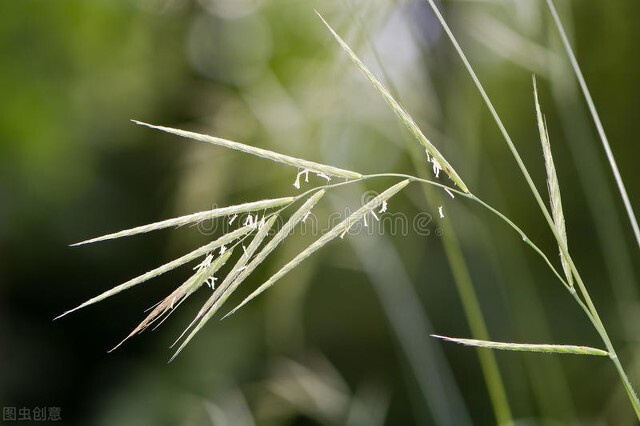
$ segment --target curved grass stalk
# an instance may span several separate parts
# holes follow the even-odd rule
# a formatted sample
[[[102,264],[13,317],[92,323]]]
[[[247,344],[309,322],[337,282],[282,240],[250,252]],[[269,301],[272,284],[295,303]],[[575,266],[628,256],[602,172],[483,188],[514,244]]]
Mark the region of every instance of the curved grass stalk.
[[[465,66],[492,115],[525,179],[559,246],[562,254],[568,262],[585,305],[587,315],[606,346],[609,355],[624,386],[637,417],[640,421],[640,402],[623,367],[620,362],[614,347],[602,322],[585,285],[571,257],[556,228],[552,218],[541,197],[509,134],[466,56],[433,0],[427,0],[437,17]],[[578,296],[573,294],[575,299],[578,300]]]
[[[571,102],[567,104],[566,99],[579,99],[572,84],[569,84],[564,72],[574,73],[573,69],[567,71],[560,63],[562,59],[550,50],[545,51],[549,57],[547,66],[532,67],[520,62],[512,55],[505,55],[494,40],[481,37],[480,41],[495,53],[538,75],[545,75],[550,81],[551,88],[558,112],[564,125],[564,131],[568,145],[576,158],[578,153],[583,157],[575,165],[583,188],[588,194],[587,200],[593,221],[603,217],[615,217],[615,201],[612,195],[608,192],[605,171],[601,166],[597,157],[596,147],[589,141],[590,135],[586,121]],[[624,239],[621,225],[616,221],[600,220],[600,226],[595,228],[602,247],[602,254],[608,270],[609,278],[619,305],[625,305],[638,299],[637,289],[634,284],[635,279],[629,253],[621,251],[620,245]],[[633,340],[636,333],[631,333],[630,326],[632,322],[623,320],[627,332]],[[491,25],[504,26],[499,20],[487,16]],[[523,36],[510,29],[506,29],[512,38],[522,38]]]
[[[569,146],[574,154],[579,153],[584,157],[575,164],[583,187],[587,190],[588,195],[587,199],[592,217],[596,220],[602,217],[615,217],[615,201],[606,187],[606,174],[596,157],[596,147],[589,142],[589,129],[585,128],[586,123],[580,113],[576,113],[572,107],[564,102],[564,97],[569,94],[560,92],[570,90],[571,99],[575,98],[572,85],[567,85],[565,80],[559,72],[564,72],[559,63],[559,58],[554,57],[549,64],[555,70],[550,72],[545,69],[542,73],[549,76],[556,104],[565,124],[564,132],[569,142]],[[609,275],[609,281],[612,286],[619,306],[627,306],[630,302],[638,300],[630,253],[617,251],[623,239],[622,225],[615,221],[605,221],[600,221],[601,226],[596,227],[598,237],[603,247],[603,255]],[[633,341],[635,334],[633,330],[634,322],[621,318],[627,334]],[[487,47],[495,49],[495,45],[485,40]],[[494,51],[498,54],[503,55],[498,49]],[[556,55],[549,51],[548,55]],[[559,20],[555,23],[562,25]],[[573,69],[569,72],[575,73]]]

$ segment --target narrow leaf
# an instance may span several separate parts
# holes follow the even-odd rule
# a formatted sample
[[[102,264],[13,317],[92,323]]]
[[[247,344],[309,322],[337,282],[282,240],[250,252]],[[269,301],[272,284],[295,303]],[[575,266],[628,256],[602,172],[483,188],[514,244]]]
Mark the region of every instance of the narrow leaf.
[[[170,227],[177,227],[225,216],[273,208],[285,205],[294,201],[294,197],[286,197],[282,198],[264,200],[209,210],[165,220],[125,230],[84,241],[71,245],[77,246],[107,240],[149,232]]]
[[[236,311],[273,285],[280,279],[296,267],[307,258],[335,238],[342,235],[348,231],[351,227],[355,223],[405,187],[411,181],[405,180],[391,187],[377,196],[322,236],[294,258],[240,303],[233,311]]]
[[[393,97],[389,91],[369,70],[347,44],[333,29],[317,11],[316,12],[322,21],[332,34],[342,48],[353,62],[373,85],[389,106],[407,128],[423,147],[427,151],[427,156],[431,155],[434,160],[434,170],[440,169],[444,170],[447,174],[464,192],[469,193],[468,188],[457,173],[437,149],[426,137],[410,115]]]
[[[161,126],[157,126],[134,120],[132,120],[134,123],[177,135],[183,137],[213,144],[236,150],[270,160],[302,169],[307,169],[315,173],[320,173],[332,176],[357,179],[363,176],[359,173],[350,171],[293,157],[267,150],[212,136]]]
[[[547,185],[549,194],[552,217],[557,233],[560,238],[561,244],[568,250],[565,220],[563,212],[559,183],[552,155],[546,122],[541,112],[538,96],[536,80],[534,76],[533,83],[535,104],[537,121],[543,153],[547,178]],[[573,288],[573,277],[569,263],[560,249],[561,264],[569,285]]]
[[[105,299],[120,292],[185,264],[217,248],[230,243],[250,232],[254,227],[250,225],[243,227],[223,236],[216,240],[193,251],[179,258],[167,263],[144,274],[130,280],[107,291],[93,298],[72,309],[67,311],[55,318],[55,320],[77,310]]]
[[[609,356],[608,352],[600,349],[584,346],[564,345],[542,344],[525,344],[498,342],[472,339],[453,338],[437,335],[431,335],[432,337],[468,346],[502,350],[520,351],[529,352],[560,353],[603,356]]]

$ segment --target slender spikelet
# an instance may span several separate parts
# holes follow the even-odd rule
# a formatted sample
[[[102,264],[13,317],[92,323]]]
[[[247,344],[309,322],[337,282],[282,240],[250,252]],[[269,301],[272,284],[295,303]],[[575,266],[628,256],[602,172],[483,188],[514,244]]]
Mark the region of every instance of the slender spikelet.
[[[349,179],[357,179],[363,176],[359,173],[301,159],[259,148],[220,138],[188,131],[181,130],[162,126],[157,126],[134,120],[132,120],[134,123],[177,135],[182,137],[196,140],[236,150],[301,169],[307,169],[317,174],[321,174]]]
[[[342,48],[353,62],[373,85],[389,106],[407,128],[418,141],[423,146],[427,153],[427,158],[430,154],[433,158],[431,158],[436,176],[440,169],[444,170],[447,174],[464,192],[468,193],[469,191],[466,185],[457,173],[437,149],[426,137],[410,115],[393,97],[387,88],[375,77],[341,37],[332,28],[320,14],[316,11],[322,21],[332,34]]]
[[[391,187],[371,200],[355,212],[322,236],[294,258],[240,303],[232,312],[236,311],[273,285],[280,279],[296,267],[303,261],[321,248],[329,242],[336,238],[345,234],[353,225],[375,209],[405,187],[411,180],[405,180]]]
[[[274,215],[261,225],[248,247],[244,248],[243,254],[227,275],[222,283],[214,292],[197,314],[196,317],[180,336],[178,340],[187,332],[192,329],[188,336],[184,340],[171,359],[172,361],[212,316],[211,308],[219,298],[224,291],[239,275],[246,267],[247,264],[262,242],[265,239],[278,216]]]
[[[207,266],[200,266],[194,275],[193,275],[155,307],[151,312],[132,332],[113,348],[108,352],[112,352],[135,334],[141,332],[158,320],[164,315],[169,314],[195,291],[199,288],[219,270],[224,265],[231,255],[233,250],[229,249],[215,259]]]
[[[170,227],[177,227],[230,215],[235,215],[248,212],[257,211],[278,207],[288,204],[294,201],[294,197],[283,197],[285,198],[270,199],[236,205],[208,210],[144,225],[91,239],[71,245],[76,246],[129,236],[153,231]]]
[[[54,319],[60,318],[70,313],[92,304],[96,303],[127,289],[169,271],[179,267],[224,245],[226,245],[247,234],[255,227],[253,226],[245,226],[223,236],[216,240],[193,251],[179,258],[167,263],[144,274],[130,280],[107,291],[58,316]]]
[[[219,308],[238,287],[246,277],[252,273],[258,265],[262,263],[271,252],[290,235],[293,230],[306,216],[320,199],[324,195],[325,191],[321,190],[308,199],[290,218],[269,242],[265,246],[247,266],[224,293],[216,303],[212,309],[211,315],[215,314]],[[223,317],[223,319],[235,312],[239,306]]]
[[[591,355],[602,356],[609,356],[608,352],[600,349],[584,346],[564,345],[542,344],[525,344],[498,342],[472,339],[453,338],[437,335],[431,335],[432,337],[468,346],[502,350],[529,352],[560,353],[565,354]]]
[[[556,231],[560,238],[562,244],[568,249],[565,220],[563,212],[559,183],[552,155],[546,122],[541,112],[537,89],[536,79],[533,76],[533,83],[535,104],[537,121],[543,153],[547,178],[547,185],[549,194],[552,217]],[[569,285],[573,288],[573,278],[569,263],[560,249],[561,264]]]

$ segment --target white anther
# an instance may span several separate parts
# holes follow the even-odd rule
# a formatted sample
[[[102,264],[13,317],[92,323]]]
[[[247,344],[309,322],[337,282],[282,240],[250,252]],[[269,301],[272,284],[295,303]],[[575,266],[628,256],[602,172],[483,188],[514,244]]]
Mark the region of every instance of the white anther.
[[[330,176],[324,173],[320,172],[316,172],[316,175],[324,179],[328,182],[331,180]]]
[[[439,174],[442,169],[442,167],[435,157],[434,156],[431,160],[433,167],[433,173],[434,173],[436,178],[440,177],[439,176]]]

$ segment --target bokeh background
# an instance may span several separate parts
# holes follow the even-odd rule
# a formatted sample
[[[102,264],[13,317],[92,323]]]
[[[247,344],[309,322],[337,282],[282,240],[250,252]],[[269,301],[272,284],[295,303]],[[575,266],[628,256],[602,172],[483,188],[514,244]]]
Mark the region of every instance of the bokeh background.
[[[507,213],[558,263],[556,246],[515,164],[470,79],[425,1],[177,0],[24,0],[0,2],[0,406],[5,407],[61,407],[62,425],[437,425],[496,424],[496,417],[477,351],[430,339],[430,333],[471,338],[485,324],[491,339],[603,346],[586,318],[538,257],[513,232],[476,204],[414,185],[390,202],[390,210],[425,219],[420,232],[352,236],[332,243],[244,310],[221,322],[213,319],[176,360],[168,365],[173,342],[207,297],[205,289],[190,298],[158,330],[144,332],[113,353],[105,353],[143,319],[143,312],[188,277],[189,268],[180,269],[53,323],[53,317],[102,291],[187,252],[212,238],[192,228],[165,231],[73,249],[67,245],[93,236],[211,207],[293,194],[294,169],[136,126],[129,119],[194,130],[365,173],[392,172],[431,176],[419,147],[356,68],[351,64],[313,12],[317,8],[394,92],[475,193]],[[559,174],[571,250],[634,383],[640,385],[638,253],[601,148],[543,0],[455,1],[440,4],[495,104],[540,189],[544,191],[544,166],[535,122],[531,75],[536,74]],[[633,204],[639,208],[640,60],[639,1],[557,1],[609,137]],[[634,424],[632,411],[611,364],[601,358],[514,353],[494,353],[513,419],[523,425]],[[315,238],[295,235],[273,255],[230,301],[235,303]],[[365,191],[385,189],[394,179],[333,191],[317,209],[320,217],[358,205]],[[439,206],[444,205],[445,219],[438,218]]]

